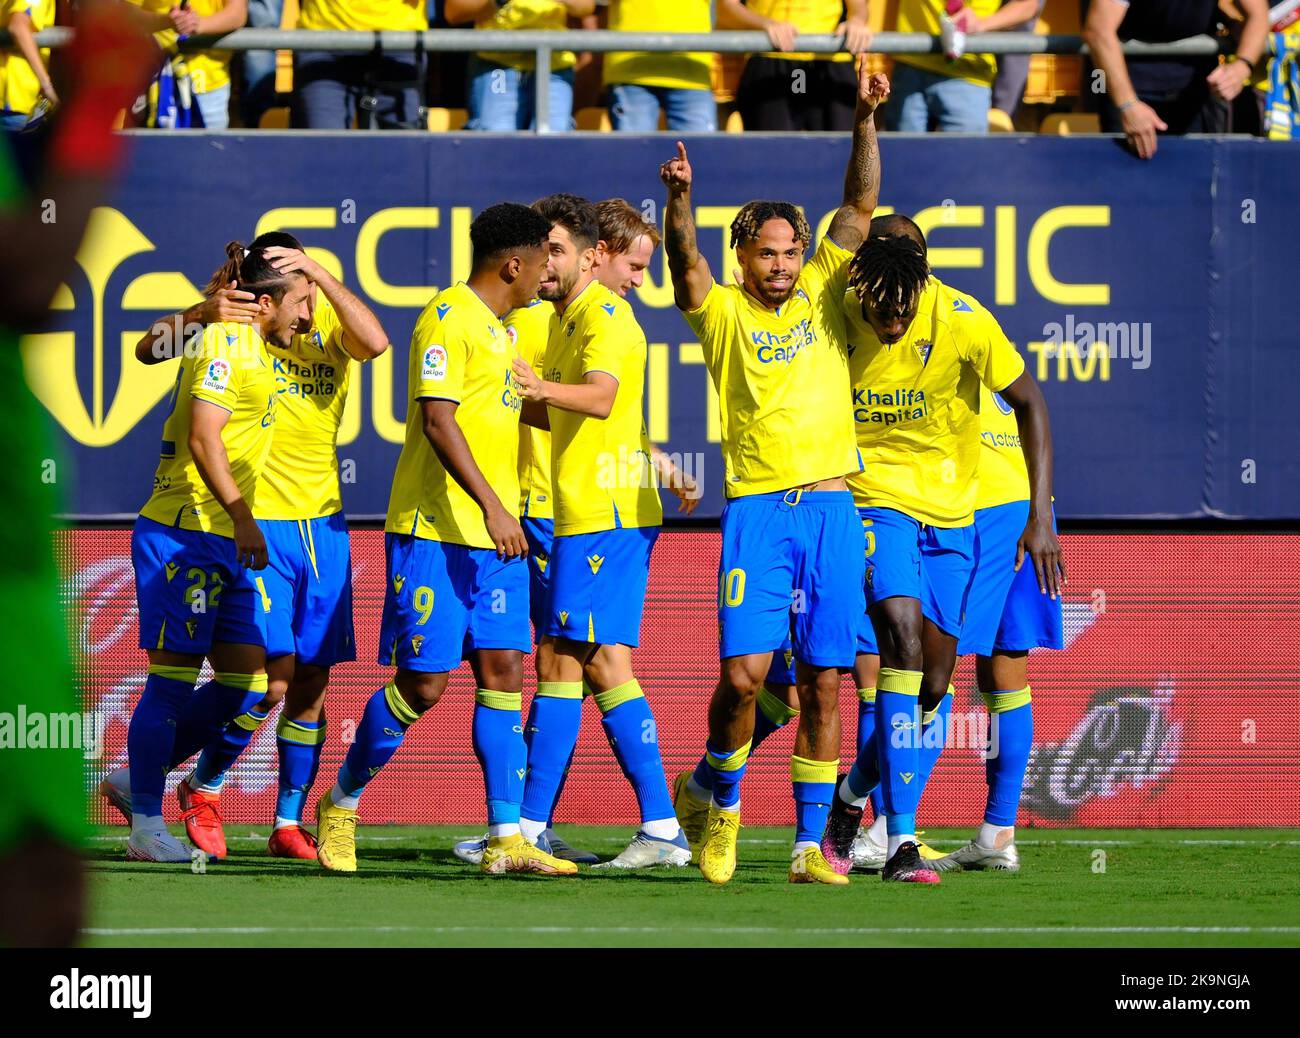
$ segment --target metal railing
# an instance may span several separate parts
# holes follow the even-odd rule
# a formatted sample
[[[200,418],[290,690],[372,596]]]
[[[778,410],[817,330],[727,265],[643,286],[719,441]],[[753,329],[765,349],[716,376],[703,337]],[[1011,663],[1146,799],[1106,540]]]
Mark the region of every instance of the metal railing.
[[[217,48],[230,51],[271,50],[353,52],[483,52],[533,53],[537,68],[549,68],[553,52],[566,50],[605,53],[615,51],[676,52],[698,51],[725,54],[769,53],[773,49],[766,33],[754,31],[721,31],[706,33],[613,32],[606,30],[539,31],[533,30],[325,31],[243,28],[221,36],[191,36],[178,45],[183,52]],[[965,52],[969,54],[1088,54],[1088,48],[1079,35],[997,32],[968,35]],[[1124,42],[1124,54],[1139,57],[1180,57],[1213,55],[1230,51],[1230,40],[1201,35],[1169,43]],[[940,37],[917,33],[882,32],[874,35],[869,52],[887,54],[927,54],[944,52]],[[538,134],[548,132],[550,103],[547,76],[535,77],[535,120]],[[842,38],[828,35],[799,36],[798,52],[839,53],[845,49]],[[51,28],[36,34],[41,47],[66,47],[74,34],[71,28]],[[0,47],[9,43],[8,32],[0,28]]]

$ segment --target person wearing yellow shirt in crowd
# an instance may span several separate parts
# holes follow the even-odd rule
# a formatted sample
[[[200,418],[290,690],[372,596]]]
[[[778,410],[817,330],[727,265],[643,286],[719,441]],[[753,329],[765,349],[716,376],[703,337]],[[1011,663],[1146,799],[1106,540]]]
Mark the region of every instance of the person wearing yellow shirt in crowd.
[[[173,760],[179,715],[191,698],[204,657],[212,663],[221,697],[257,701],[266,691],[267,606],[250,571],[264,570],[269,559],[266,539],[254,516],[257,488],[270,451],[278,392],[268,346],[288,348],[302,323],[309,320],[310,284],[301,273],[280,274],[262,251],[231,242],[224,266],[214,275],[209,287],[234,283],[252,295],[257,312],[249,324],[227,322],[208,326],[180,365],[162,435],[161,458],[155,474],[153,494],[141,511],[132,535],[141,646],[149,653],[149,675],[128,730],[132,830],[127,845],[128,860],[190,862],[190,849],[166,832],[162,813],[163,780]]]
[[[856,78],[852,58],[869,47],[872,35],[867,22],[867,0],[746,0],[745,9],[774,23],[785,24],[797,35],[835,35],[841,37],[847,53],[833,54],[798,53],[791,50],[748,57],[737,90],[737,102],[746,130],[767,131],[850,131],[856,102]]]
[[[336,447],[338,432],[352,379],[352,361],[365,362],[389,347],[383,328],[368,306],[304,253],[300,241],[285,232],[268,232],[249,244],[283,274],[300,272],[310,279],[309,320],[299,325],[290,348],[268,344],[277,394],[276,440],[258,481],[255,515],[267,540],[269,564],[255,582],[267,612],[268,690],[260,700],[222,702],[220,685],[206,687],[193,697],[178,720],[172,768],[203,751],[184,784],[185,823],[192,842],[211,856],[224,857],[227,849],[217,802],[224,776],[273,708],[286,702],[278,727],[279,789],[268,852],[273,856],[315,859],[314,839],[301,826],[302,806],[317,769],[325,736],[324,697],[332,665],[354,659],[350,545],[340,496]],[[211,286],[203,301],[182,312],[159,319],[137,344],[136,358],[147,365],[181,356],[185,344],[209,325],[223,322],[250,323],[256,314],[253,295],[233,283]],[[129,819],[131,812],[129,778],[124,770],[109,774],[100,790]]]
[[[860,749],[856,762],[839,785],[821,842],[824,855],[838,871],[847,873],[867,797],[880,785],[887,832],[886,882],[939,883],[939,873],[920,856],[914,815],[926,782],[944,744],[959,635],[963,634],[976,549],[974,518],[980,457],[980,385],[1001,394],[1013,411],[1028,463],[1031,502],[1015,535],[1017,558],[1028,556],[1043,596],[1056,600],[1064,573],[1051,516],[1051,431],[1046,404],[1036,383],[992,316],[972,298],[947,287],[931,275],[919,230],[903,215],[879,217],[851,262],[846,310],[851,351],[852,413],[864,470],[849,480],[867,538],[867,613],[879,646],[875,738]]]
[[[637,798],[641,823],[629,846],[604,867],[623,869],[688,865],[692,855],[669,796],[653,713],[634,673],[631,654],[637,645],[652,551],[663,517],[643,414],[647,342],[627,302],[595,277],[600,228],[596,206],[571,194],[555,194],[533,204],[550,224],[550,260],[538,295],[554,305],[542,375],[518,358],[513,366],[525,403],[524,421],[550,428],[555,521],[550,563],[549,607],[539,652],[539,696],[552,710],[538,713],[528,764],[537,774],[520,820],[525,838],[533,839],[545,830],[564,767],[576,742],[584,685],[596,701],[610,745]]]
[[[47,68],[49,49],[36,46],[34,34],[53,26],[55,22],[55,0],[0,0],[0,21],[11,33],[16,50],[0,50],[0,129],[19,130],[27,123],[39,98],[44,97],[56,105],[58,99]]]
[[[950,59],[946,54],[897,54],[893,76],[894,102],[886,112],[886,128],[893,131],[920,133],[931,131],[986,134],[997,65],[992,55],[966,53]],[[956,28],[969,34],[1009,30],[1018,27],[1037,12],[1037,0],[973,0],[950,15],[946,14],[946,0],[899,0],[897,31],[940,35],[942,19],[949,18]]]
[[[243,27],[247,18],[247,0],[190,0],[183,6],[177,6],[169,0],[127,0],[142,10],[145,24],[164,51],[173,54],[178,37],[227,33]],[[201,117],[203,127],[209,129],[225,129],[229,127],[229,109],[231,97],[230,52],[213,49],[187,53],[185,57],[195,104]]]
[[[711,87],[713,55],[701,52],[681,53],[613,52],[604,55],[603,76],[612,126],[615,131],[641,133],[658,131],[661,109],[669,130],[680,132],[711,132],[717,130],[717,113]],[[613,31],[646,32],[711,33],[710,0],[608,0],[608,28]]]
[[[354,121],[362,128],[395,129],[423,129],[425,124],[422,103],[424,69],[422,60],[412,51],[395,51],[356,53],[302,50],[294,52],[294,82],[292,125],[297,128],[342,130],[352,127]],[[425,0],[302,0],[297,28],[306,30],[425,31],[429,27]]]
[[[366,786],[396,752],[409,728],[441,699],[451,670],[468,658],[477,684],[472,737],[485,785],[490,836],[479,866],[485,874],[527,872],[548,875],[574,874],[577,866],[543,852],[520,834],[519,813],[527,761],[521,713],[523,654],[530,649],[527,543],[519,522],[518,427],[522,401],[511,372],[514,353],[501,318],[536,297],[546,268],[549,222],[527,206],[505,203],[486,207],[471,224],[472,264],[469,279],[436,294],[417,320],[411,341],[406,436],[394,476],[385,530],[387,584],[379,641],[379,663],[397,667],[394,679],[371,696],[333,788],[317,802],[319,863],[329,871],[356,871],[355,834],[359,800]]]
[[[535,128],[535,56],[531,53],[501,53],[476,54],[470,62],[468,92],[468,129],[490,132],[509,132]],[[594,0],[445,0],[444,16],[450,25],[472,22],[479,30],[543,30],[563,32],[570,18],[584,18],[595,10]],[[575,54],[567,49],[553,52],[549,80],[549,127],[554,133],[572,129]]]
[[[789,878],[792,883],[848,883],[822,858],[819,842],[837,777],[839,669],[853,667],[863,600],[862,532],[845,479],[861,467],[852,422],[843,302],[849,260],[866,235],[879,194],[880,160],[873,113],[890,92],[887,78],[861,68],[853,140],[840,206],[810,263],[802,263],[812,232],[802,212],[789,202],[755,201],[742,207],[730,231],[742,283],[717,284],[698,247],[691,198],[693,175],[684,143],[659,172],[667,189],[666,248],[676,304],[699,339],[719,399],[725,491],[719,576],[720,680],[710,704],[707,762],[712,774],[711,792],[692,786],[689,773],[677,777],[676,806],[706,880],[722,885],[734,876],[740,807],[739,788],[753,740],[756,701],[778,648],[791,639],[801,709],[791,773],[797,824]]]

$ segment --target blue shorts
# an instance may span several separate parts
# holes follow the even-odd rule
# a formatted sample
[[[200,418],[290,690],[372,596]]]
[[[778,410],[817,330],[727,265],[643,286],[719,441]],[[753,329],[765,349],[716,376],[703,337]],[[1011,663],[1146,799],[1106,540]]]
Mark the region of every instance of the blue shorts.
[[[864,611],[861,531],[849,491],[790,491],[745,496],[728,500],[721,519],[722,539],[719,573],[719,607],[720,657],[724,658],[775,651],[789,641],[797,658],[814,667],[850,667],[854,664],[858,623]]]
[[[529,634],[527,565],[522,558],[500,560],[494,549],[475,548],[402,534],[386,533],[387,578],[377,662],[408,670],[432,673],[450,672],[477,650],[501,649],[527,652],[532,648]]]
[[[554,531],[554,519],[532,518],[524,516],[520,521],[529,547],[528,563],[530,616],[535,640],[539,641],[545,632],[550,600],[551,572],[550,562],[553,549]]]
[[[924,617],[951,636],[956,637],[961,633],[974,564],[975,527],[942,528],[924,524],[898,510],[872,507],[858,510],[867,539],[866,597],[868,608],[888,598],[903,597],[920,600]]]
[[[353,623],[350,544],[346,519],[342,512],[307,520],[258,520],[268,546],[269,562],[266,569],[253,575],[255,583],[270,606],[267,649],[269,659],[295,654],[299,663],[325,667],[356,659]]]
[[[658,526],[619,529],[555,537],[552,545],[550,604],[544,634],[592,644],[620,644],[637,647],[652,550],[660,530]]]
[[[863,613],[859,620],[857,632],[857,655],[879,655],[879,647],[877,637],[870,616],[864,609]],[[874,546],[874,536],[867,536],[871,529],[870,520],[860,515],[866,509],[859,509],[859,516],[864,536],[864,561],[869,555]],[[865,570],[864,572],[864,590],[865,588]]]
[[[1014,569],[1018,540],[1028,520],[1029,501],[1019,501],[976,511],[975,516],[976,542],[975,547],[976,565],[967,607],[967,618],[962,630],[958,648],[959,654],[991,655],[994,651],[1018,652],[1036,648],[1063,649],[1062,603],[1059,596],[1055,601],[1039,590],[1032,560],[1027,558],[1017,574]]]
[[[169,526],[141,516],[134,525],[131,542],[139,619],[139,645],[143,648],[206,656],[215,642],[266,646],[268,615],[253,580],[259,571],[248,571],[238,564],[234,538]]]

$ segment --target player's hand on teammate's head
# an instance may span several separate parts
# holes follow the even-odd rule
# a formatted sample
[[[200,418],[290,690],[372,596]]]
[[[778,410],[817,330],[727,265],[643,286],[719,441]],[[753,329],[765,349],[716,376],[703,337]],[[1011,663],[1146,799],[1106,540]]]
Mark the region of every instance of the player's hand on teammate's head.
[[[1049,521],[1031,517],[1022,533],[1017,546],[1015,570],[1019,571],[1027,555],[1032,562],[1040,592],[1048,595],[1053,599],[1061,598],[1061,589],[1067,581],[1063,558],[1059,541]]]
[[[520,357],[516,356],[512,363],[514,379],[517,384],[519,395],[526,400],[540,400],[542,380],[527,362]]]
[[[689,190],[692,183],[692,171],[684,142],[678,141],[676,145],[677,153],[675,157],[662,164],[660,168],[660,178],[670,190],[676,192],[683,192]]]
[[[231,281],[228,285],[218,290],[204,302],[201,308],[201,319],[203,324],[230,322],[245,324],[250,324],[259,313],[254,294],[237,288],[237,282]]]
[[[271,246],[262,250],[265,257],[279,274],[284,275],[295,272],[299,272],[312,281],[318,281],[324,269],[302,250],[279,246]]]
[[[858,72],[858,104],[870,111],[874,111],[876,107],[887,100],[891,89],[888,77],[882,73],[869,73],[867,61],[859,59]]]

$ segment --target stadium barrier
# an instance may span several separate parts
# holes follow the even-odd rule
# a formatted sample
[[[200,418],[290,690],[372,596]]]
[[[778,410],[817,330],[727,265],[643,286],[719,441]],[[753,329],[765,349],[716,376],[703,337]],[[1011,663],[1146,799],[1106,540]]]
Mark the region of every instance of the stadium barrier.
[[[1066,650],[1032,653],[1030,658],[1036,737],[1019,824],[1097,827],[1300,825],[1300,760],[1295,751],[1300,705],[1300,534],[1156,534],[1076,533],[1063,537],[1070,581],[1064,597]],[[717,675],[716,608],[718,532],[668,530],[656,545],[636,667],[654,709],[668,777],[695,764],[704,744],[706,705]],[[128,530],[118,526],[63,531],[55,537],[82,670],[87,729],[104,734],[87,767],[88,792],[105,772],[125,761],[126,725],[146,674],[137,634]],[[410,731],[400,751],[367,791],[362,814],[367,823],[454,823],[473,831],[484,819],[482,779],[469,741],[474,685],[467,667],[460,668],[439,705]],[[314,798],[331,782],[368,698],[392,673],[374,663],[385,577],[382,533],[372,528],[352,531],[358,661],[335,668],[328,705],[328,736]],[[921,804],[921,825],[976,825],[982,816],[984,715],[968,659],[959,666],[949,741]],[[635,801],[607,746],[593,706],[586,706],[582,734],[557,818],[562,822],[635,824]],[[275,717],[264,722],[225,786],[222,807],[228,821],[265,824],[272,814],[276,784]],[[793,817],[788,774],[793,730],[773,734],[751,757],[744,788],[746,823],[791,824]],[[852,761],[857,699],[846,677],[841,700],[842,766]],[[95,820],[108,820],[97,797],[91,805]],[[526,675],[525,712],[534,682]]]

